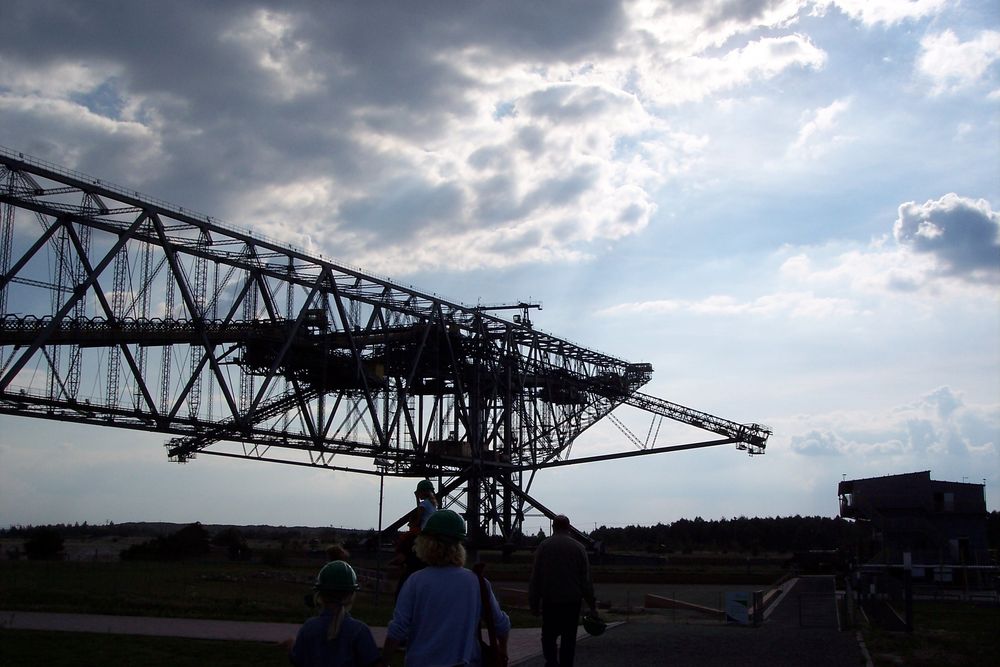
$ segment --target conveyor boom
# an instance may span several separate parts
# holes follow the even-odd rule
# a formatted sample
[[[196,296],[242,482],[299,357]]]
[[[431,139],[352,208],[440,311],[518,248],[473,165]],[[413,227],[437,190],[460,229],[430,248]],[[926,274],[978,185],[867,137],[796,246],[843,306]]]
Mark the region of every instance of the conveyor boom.
[[[773,431],[761,424],[742,424],[718,417],[637,391],[628,395],[624,403],[634,407],[724,436],[737,440],[737,448],[746,450],[751,454],[763,454],[767,440]]]

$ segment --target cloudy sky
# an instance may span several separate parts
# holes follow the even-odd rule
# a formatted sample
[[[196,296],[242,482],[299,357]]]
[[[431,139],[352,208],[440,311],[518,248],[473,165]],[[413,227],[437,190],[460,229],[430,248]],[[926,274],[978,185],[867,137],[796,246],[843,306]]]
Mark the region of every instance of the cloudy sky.
[[[1000,10],[995,0],[765,0],[629,2],[75,2],[6,0],[0,10],[0,144],[113,182],[465,303],[538,301],[537,327],[621,358],[652,363],[656,372],[645,392],[737,421],[764,422],[775,430],[765,456],[752,458],[726,447],[545,471],[538,476],[533,495],[586,527],[703,518],[837,513],[836,484],[841,479],[930,470],[934,479],[985,483],[988,508],[1000,509]],[[0,419],[0,524],[150,520],[370,527],[378,521],[378,478],[204,457],[183,466],[167,463],[161,437],[5,417]],[[574,445],[574,455],[629,450],[630,444],[612,424],[600,423]],[[396,515],[410,504],[410,480],[386,480],[386,513]],[[622,407],[620,418],[639,434],[649,429],[649,417]],[[663,426],[658,444],[688,441],[686,433]]]

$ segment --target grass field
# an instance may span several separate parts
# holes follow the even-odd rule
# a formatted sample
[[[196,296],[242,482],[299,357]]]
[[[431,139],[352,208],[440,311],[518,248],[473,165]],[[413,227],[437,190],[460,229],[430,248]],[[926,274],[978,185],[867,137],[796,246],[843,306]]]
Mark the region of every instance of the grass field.
[[[280,566],[212,559],[201,561],[159,563],[107,561],[0,561],[0,609],[301,623],[314,613],[304,602],[321,561],[301,559]],[[9,667],[24,665],[287,665],[283,649],[273,644],[68,633],[0,630],[0,666]],[[865,629],[866,643],[876,665],[994,665],[1000,652],[1000,609],[952,602],[918,602],[915,608],[916,632],[908,636]],[[640,595],[651,591],[712,606],[722,589],[740,589],[728,582],[746,573],[742,566],[691,562],[686,579],[683,565],[674,563],[659,572],[654,568],[594,568],[597,592],[620,603],[641,604]],[[382,593],[376,602],[374,591],[364,590],[358,596],[352,614],[372,626],[386,626],[392,614],[392,593]],[[531,565],[490,563],[486,573],[502,587],[523,588]],[[536,626],[539,620],[526,611],[507,608],[515,628]],[[778,570],[754,566],[754,578],[766,579],[779,574]],[[724,575],[714,588],[701,583],[713,574]],[[746,581],[742,588],[755,589],[760,585]],[[374,565],[356,558],[360,568]],[[668,583],[687,580],[687,586]]]
[[[315,613],[303,600],[310,592],[318,565],[306,564],[269,567],[261,564],[224,561],[203,561],[159,563],[125,562],[31,561],[0,561],[0,609],[62,612],[300,623]],[[80,633],[0,630],[0,667],[141,665],[145,667],[256,665],[288,665],[286,651],[275,643],[218,641]],[[392,616],[393,594],[383,592],[376,601],[373,591],[360,591],[351,613],[371,626],[385,626]],[[539,621],[526,611],[508,610],[516,627],[530,627]],[[393,664],[402,664],[401,653]]]
[[[323,560],[297,557],[277,567],[258,562],[236,562],[220,559],[160,563],[107,560],[30,561],[0,561],[0,608],[18,610],[301,623],[314,613],[303,601]],[[0,666],[43,665],[287,665],[283,649],[273,644],[73,633],[0,630]],[[392,593],[383,593],[376,599],[373,590],[363,590],[358,596],[352,614],[372,626],[385,626],[392,616]],[[643,591],[660,578],[655,568],[594,568],[597,581],[637,579],[633,605],[639,603]],[[511,563],[490,562],[486,574],[501,587],[525,589],[531,561],[523,558]],[[515,627],[536,627],[540,620],[525,610],[506,608]],[[598,583],[598,590],[618,591],[631,589],[620,583]],[[361,557],[352,559],[360,568],[373,568],[375,564]],[[697,580],[706,575],[704,566],[691,572]],[[679,574],[671,569],[666,578],[674,581]]]
[[[25,611],[38,611],[300,623],[313,615],[313,609],[305,604],[304,597],[310,594],[318,566],[308,565],[269,567],[260,564],[224,561],[155,563],[137,562],[21,561],[0,561],[0,608]],[[372,590],[362,590],[356,597],[352,614],[372,626],[386,626],[392,615],[393,595],[389,591],[376,596]],[[515,625],[526,627],[537,625],[539,620],[526,611],[508,610]]]
[[[311,613],[303,602],[315,573],[314,568],[269,568],[259,564],[227,562],[175,562],[171,563],[31,561],[21,560],[0,563],[0,599],[5,607],[19,610],[76,612],[110,614],[288,622],[300,622]],[[358,601],[358,611],[385,618],[387,606],[374,607],[373,601],[362,595]]]
[[[913,634],[888,632],[868,628],[864,633],[866,644],[876,667],[903,665],[918,667],[944,667],[948,666],[993,667],[998,664],[1000,653],[1000,608],[963,602],[942,602],[916,601],[914,605],[914,630]]]

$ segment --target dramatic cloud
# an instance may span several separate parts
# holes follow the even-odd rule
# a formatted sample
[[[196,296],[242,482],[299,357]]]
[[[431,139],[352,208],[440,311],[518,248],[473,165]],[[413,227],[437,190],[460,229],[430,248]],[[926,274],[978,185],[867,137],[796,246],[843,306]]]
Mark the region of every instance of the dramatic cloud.
[[[1000,57],[1000,31],[981,31],[973,40],[962,42],[952,30],[946,30],[940,33],[925,36],[921,41],[921,53],[917,62],[917,68],[920,74],[928,78],[933,85],[932,92],[938,94],[957,91],[971,86],[979,82],[990,68]]]
[[[626,4],[632,28],[641,41],[643,52],[652,58],[662,57],[668,60],[685,53],[698,52],[721,46],[734,37],[747,34],[762,28],[786,27],[791,24],[806,4],[800,0],[764,0],[752,2],[732,2],[726,1],[710,3],[673,0],[667,2],[639,1]],[[655,44],[657,48],[649,50],[650,44]]]
[[[780,0],[760,3],[723,3],[707,9],[679,1],[672,7],[643,3],[562,2],[450,7],[377,8],[337,4],[306,9],[269,4],[171,3],[152,11],[134,4],[87,7],[11,3],[0,36],[0,112],[14,136],[25,137],[16,148],[262,231],[272,237],[397,275],[428,268],[472,269],[535,262],[568,262],[590,257],[602,243],[633,236],[650,225],[660,188],[689,171],[708,139],[674,128],[661,109],[775,78],[788,70],[819,70],[827,58],[808,36],[790,29],[802,9],[800,2]],[[142,36],[153,23],[168,51],[151,51]],[[45,45],[27,35],[46,34]]]
[[[948,466],[966,473],[979,471],[981,465],[995,471],[1000,453],[1000,405],[966,405],[961,395],[948,387],[940,387],[917,400],[883,414],[863,413],[811,415],[788,428],[806,430],[792,431],[789,437],[791,451],[804,456],[850,456],[867,465],[881,465],[887,470],[924,469]]]
[[[776,37],[767,37],[752,41],[718,55],[699,51],[691,51],[668,60],[659,55],[650,58],[647,66],[638,71],[636,83],[642,95],[655,104],[676,105],[701,100],[713,94],[726,92],[757,81],[770,79],[791,68],[820,69],[826,61],[826,54],[806,36],[797,33]]]
[[[929,200],[920,206],[913,201],[900,205],[892,233],[896,241],[915,252],[933,256],[945,274],[961,277],[972,282],[1000,282],[1000,213],[993,212],[988,202],[982,199],[974,200],[950,193],[937,200]]]

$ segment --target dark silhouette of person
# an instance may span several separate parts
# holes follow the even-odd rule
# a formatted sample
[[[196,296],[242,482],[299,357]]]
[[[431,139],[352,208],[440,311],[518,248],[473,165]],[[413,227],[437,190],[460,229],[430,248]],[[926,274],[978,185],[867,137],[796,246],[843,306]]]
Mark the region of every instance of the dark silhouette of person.
[[[585,547],[570,535],[570,520],[564,515],[557,515],[552,522],[553,535],[544,540],[536,549],[529,587],[529,604],[533,613],[542,615],[542,646],[546,667],[572,667],[574,660],[577,629],[583,602],[587,602],[592,612],[596,615],[596,605],[590,573],[589,562]]]

